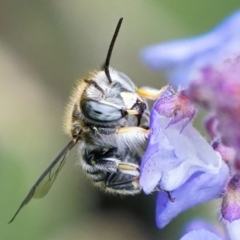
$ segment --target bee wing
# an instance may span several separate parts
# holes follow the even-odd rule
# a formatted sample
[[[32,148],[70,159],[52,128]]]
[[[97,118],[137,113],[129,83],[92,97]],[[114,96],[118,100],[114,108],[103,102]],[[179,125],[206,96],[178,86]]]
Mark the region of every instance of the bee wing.
[[[66,158],[70,150],[75,146],[78,141],[77,139],[72,139],[68,144],[59,154],[56,158],[48,167],[39,178],[30,190],[28,194],[22,202],[18,209],[11,220],[10,219],[9,223],[13,222],[13,221],[21,209],[33,198],[41,198],[45,196],[47,194],[55,180],[58,174],[62,168],[66,161]]]

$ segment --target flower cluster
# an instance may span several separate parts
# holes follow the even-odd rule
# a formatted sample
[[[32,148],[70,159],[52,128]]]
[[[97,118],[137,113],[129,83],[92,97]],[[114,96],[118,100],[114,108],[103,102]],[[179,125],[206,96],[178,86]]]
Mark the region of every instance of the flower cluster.
[[[149,47],[142,52],[142,58],[149,67],[155,70],[167,70],[168,81],[174,86],[182,86],[175,91],[169,87],[155,103],[152,109],[150,119],[150,132],[147,149],[143,157],[141,167],[140,184],[146,194],[158,191],[156,210],[156,220],[158,228],[162,228],[180,213],[198,204],[217,198],[222,201],[221,212],[221,218],[225,224],[231,240],[240,239],[240,112],[240,10],[224,21],[210,32],[201,36],[190,39],[179,40]],[[209,142],[193,127],[193,120],[197,113],[197,108],[203,107],[210,113],[204,120],[204,125],[209,137]],[[223,239],[203,228],[189,232],[181,240],[192,239],[214,239]]]
[[[195,75],[197,71],[196,70],[208,65],[223,61],[230,56],[232,56],[240,53],[240,12],[237,11],[226,19],[216,27],[207,33],[206,34],[188,39],[183,39],[155,45],[146,48],[142,51],[141,56],[145,64],[151,69],[156,71],[161,70],[165,70],[167,73],[168,80],[171,84],[176,86],[180,85],[186,87]]]

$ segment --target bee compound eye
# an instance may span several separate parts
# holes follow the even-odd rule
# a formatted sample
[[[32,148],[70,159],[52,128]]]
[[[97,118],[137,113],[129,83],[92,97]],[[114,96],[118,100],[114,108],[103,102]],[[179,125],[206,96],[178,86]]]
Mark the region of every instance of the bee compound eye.
[[[98,102],[93,100],[85,100],[81,102],[81,109],[84,116],[92,120],[95,120],[103,122],[108,122],[115,121],[120,119],[125,116],[124,115],[122,110],[115,107],[114,106],[103,103]]]

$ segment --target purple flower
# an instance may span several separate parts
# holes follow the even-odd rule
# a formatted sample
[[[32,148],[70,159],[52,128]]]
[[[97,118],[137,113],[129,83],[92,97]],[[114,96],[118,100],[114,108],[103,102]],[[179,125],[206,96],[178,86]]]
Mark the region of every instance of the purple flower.
[[[198,70],[205,66],[223,61],[226,57],[230,57],[233,55],[240,54],[240,11],[237,11],[208,33],[200,36],[187,39],[177,40],[170,42],[150,46],[143,50],[141,56],[145,64],[153,70],[167,70],[168,76],[168,80],[174,85],[187,86],[192,79],[198,74]]]
[[[162,228],[181,212],[189,208],[217,197],[221,194],[225,186],[229,171],[227,165],[223,162],[221,157],[192,125],[191,121],[196,111],[193,105],[183,90],[176,93],[169,93],[169,88],[163,96],[156,101],[151,111],[150,132],[147,149],[143,157],[141,167],[140,184],[147,195],[157,189],[165,190],[158,192],[156,212],[156,221],[159,228]],[[173,203],[164,191],[171,191],[171,197],[175,199]],[[168,114],[168,110],[173,114]],[[186,118],[188,123],[186,126]]]
[[[208,231],[204,229],[196,229],[198,230],[193,230],[182,237],[180,240],[222,240],[221,238],[213,233]]]
[[[154,70],[167,70],[169,74],[169,81],[178,86],[185,87],[171,95],[169,90],[156,101],[151,112],[150,127],[151,134],[149,135],[148,146],[141,165],[140,183],[145,193],[148,194],[157,190],[163,190],[158,193],[156,212],[156,219],[158,227],[162,228],[180,213],[191,207],[218,197],[222,200],[221,211],[221,217],[227,229],[232,240],[240,239],[240,126],[240,11],[237,11],[209,33],[195,38],[179,40],[146,48],[142,53],[143,59],[148,66]],[[196,106],[204,108],[210,112],[204,122],[205,129],[209,135],[211,143],[210,145],[191,124],[196,114]],[[191,232],[182,238],[184,239],[199,239],[200,233]],[[206,235],[203,239],[216,239],[205,233],[201,233]]]

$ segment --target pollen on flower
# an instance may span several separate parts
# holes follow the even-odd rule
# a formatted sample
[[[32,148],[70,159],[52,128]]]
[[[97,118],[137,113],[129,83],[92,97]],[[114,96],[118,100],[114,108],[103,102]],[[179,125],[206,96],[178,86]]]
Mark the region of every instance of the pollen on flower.
[[[161,115],[168,118],[171,118],[167,126],[165,127],[167,128],[174,124],[178,123],[179,121],[184,120],[183,123],[182,128],[180,132],[185,128],[188,123],[192,121],[196,113],[196,110],[194,105],[187,95],[185,90],[178,90],[177,92],[173,92],[171,88],[168,88],[166,91],[154,106],[156,111]]]
[[[221,211],[222,217],[223,220],[226,221],[231,222],[235,220],[240,219],[240,174],[235,174],[229,182],[226,189],[226,193],[223,199]]]

